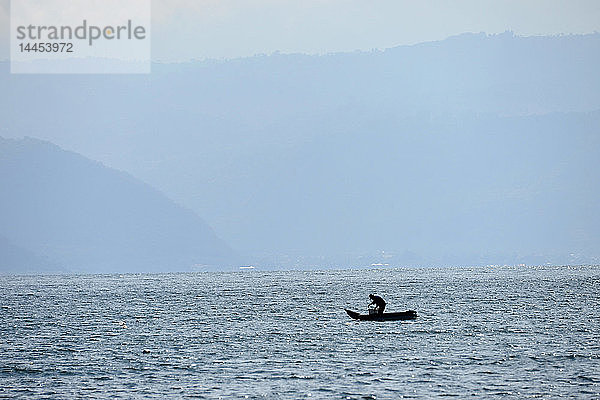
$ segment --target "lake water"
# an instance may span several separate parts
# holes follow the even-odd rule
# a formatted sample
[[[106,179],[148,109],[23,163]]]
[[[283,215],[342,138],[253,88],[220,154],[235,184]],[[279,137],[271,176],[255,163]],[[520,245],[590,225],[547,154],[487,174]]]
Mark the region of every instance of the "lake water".
[[[149,275],[117,275],[0,277],[0,398],[162,398],[369,399],[428,398],[446,396],[494,398],[561,397],[600,398],[600,267],[505,267],[501,268],[468,268],[268,272],[202,273]],[[386,298],[389,312],[416,309],[420,317],[415,321],[391,322],[356,322],[347,317],[344,307],[366,312],[369,292]]]

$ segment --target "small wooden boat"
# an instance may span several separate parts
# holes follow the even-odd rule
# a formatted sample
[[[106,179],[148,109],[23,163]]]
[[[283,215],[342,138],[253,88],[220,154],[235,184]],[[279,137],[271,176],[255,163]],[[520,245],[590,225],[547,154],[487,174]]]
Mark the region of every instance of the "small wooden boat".
[[[388,321],[409,320],[413,320],[417,318],[417,312],[413,310],[403,312],[389,313],[383,313],[382,315],[376,314],[360,314],[357,312],[346,309],[345,310],[350,317],[357,320],[368,321]]]

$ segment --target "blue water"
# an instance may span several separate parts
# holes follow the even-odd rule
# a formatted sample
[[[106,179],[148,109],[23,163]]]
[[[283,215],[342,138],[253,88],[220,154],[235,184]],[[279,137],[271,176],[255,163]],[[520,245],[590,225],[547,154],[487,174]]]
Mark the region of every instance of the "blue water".
[[[365,399],[428,398],[446,396],[495,398],[559,397],[600,398],[600,267],[486,268],[358,270],[312,272],[268,272],[204,273],[149,275],[32,276],[0,278],[0,397],[19,398],[300,398]],[[370,292],[381,294],[388,302],[388,311],[418,310],[417,321],[391,322],[358,322],[349,319],[343,307],[365,311]]]

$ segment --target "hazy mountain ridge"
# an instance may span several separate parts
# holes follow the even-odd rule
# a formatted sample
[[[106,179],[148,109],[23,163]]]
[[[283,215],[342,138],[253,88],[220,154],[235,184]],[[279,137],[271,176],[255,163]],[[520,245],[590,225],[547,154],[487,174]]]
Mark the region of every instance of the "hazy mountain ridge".
[[[242,217],[228,225],[225,219],[219,225],[238,232],[253,231],[249,247],[259,247],[261,237],[272,237],[269,245],[282,253],[309,254],[373,253],[376,248],[398,254],[394,262],[428,264],[452,263],[459,264],[542,262],[564,263],[572,260],[570,254],[596,256],[600,237],[598,215],[597,161],[600,147],[600,112],[511,118],[483,117],[454,121],[386,120],[386,128],[358,118],[353,129],[348,128],[348,121],[332,122],[325,127],[332,134],[318,137],[292,150],[277,154],[267,151],[241,159],[230,168],[229,176],[244,176],[223,186],[214,187],[197,201],[198,207],[219,211],[233,208]],[[191,181],[179,187],[171,181],[171,191],[182,190],[183,197],[192,198],[193,190]],[[237,203],[223,204],[209,202],[223,197],[238,199]],[[578,260],[591,263],[590,257]],[[399,257],[408,251],[409,257]]]
[[[59,264],[68,270],[80,272],[192,270],[195,264],[209,264],[215,266],[225,266],[233,259],[232,252],[196,214],[175,204],[159,192],[125,173],[111,169],[74,153],[65,151],[52,144],[29,138],[18,140],[0,138],[0,184],[3,195],[0,201],[0,232],[14,245]],[[7,269],[16,270],[15,266],[7,265]]]
[[[319,56],[273,54],[233,60],[154,65],[150,76],[0,76],[12,96],[0,95],[0,116],[6,123],[0,129],[6,135],[28,134],[47,139],[132,174],[202,215],[228,243],[263,262],[299,264],[302,257],[364,263],[378,260],[378,256],[362,257],[382,250],[397,254],[396,264],[456,264],[516,262],[593,262],[600,254],[597,172],[600,95],[600,34],[541,37],[518,37],[509,32],[501,35],[467,34],[440,41],[371,52],[344,53]]]
[[[62,273],[69,271],[48,259],[38,255],[31,251],[16,246],[3,236],[0,236],[0,274],[17,274],[40,273]]]

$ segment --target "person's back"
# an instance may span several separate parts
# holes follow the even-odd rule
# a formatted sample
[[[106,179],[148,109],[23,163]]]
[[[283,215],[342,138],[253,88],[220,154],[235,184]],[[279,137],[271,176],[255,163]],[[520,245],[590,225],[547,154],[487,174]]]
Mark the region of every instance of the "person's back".
[[[379,315],[383,314],[384,310],[386,306],[386,303],[382,297],[371,294],[370,293],[369,297],[372,301],[370,305],[376,305],[377,310]]]

